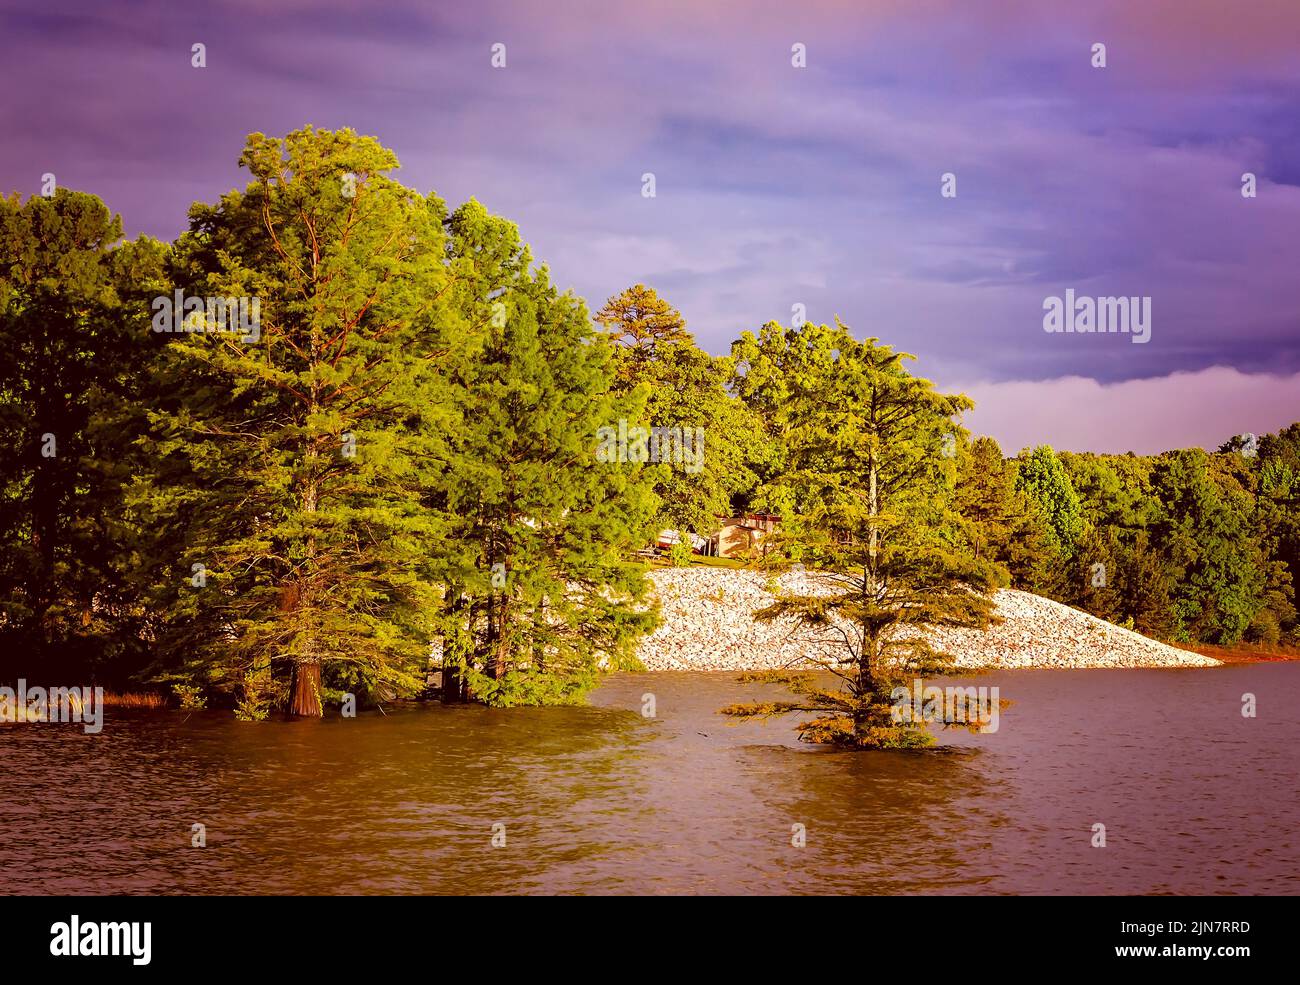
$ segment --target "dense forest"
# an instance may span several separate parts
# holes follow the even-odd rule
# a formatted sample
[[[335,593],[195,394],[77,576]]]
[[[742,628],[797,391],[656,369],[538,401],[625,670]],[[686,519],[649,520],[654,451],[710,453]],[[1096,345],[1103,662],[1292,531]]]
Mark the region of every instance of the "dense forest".
[[[578,701],[604,670],[635,666],[635,642],[656,623],[640,550],[663,528],[707,530],[717,515],[765,509],[784,518],[765,563],[827,560],[902,584],[925,556],[953,606],[966,586],[1009,585],[1046,595],[1161,639],[1187,643],[1296,644],[1300,557],[1300,422],[1274,434],[1229,436],[1218,450],[1181,449],[1154,456],[1072,454],[1041,446],[1013,455],[959,425],[969,399],[942,395],[907,369],[908,357],[839,324],[766,325],[740,334],[726,357],[703,352],[672,305],[644,284],[616,293],[594,316],[532,257],[517,228],[472,200],[454,209],[391,178],[398,159],[372,138],[308,128],[278,139],[252,134],[239,161],[252,177],[245,188],[190,208],[189,229],[172,243],[123,238],[121,223],[96,196],[72,191],[0,201],[0,338],[10,355],[0,368],[0,677],[158,688],[188,704],[230,707],[249,720],[280,710],[311,717],[349,692],[363,701],[414,695],[505,705]],[[614,464],[596,459],[598,431],[618,425],[704,429],[700,469],[634,454]],[[444,669],[436,695],[427,685],[432,650]]]

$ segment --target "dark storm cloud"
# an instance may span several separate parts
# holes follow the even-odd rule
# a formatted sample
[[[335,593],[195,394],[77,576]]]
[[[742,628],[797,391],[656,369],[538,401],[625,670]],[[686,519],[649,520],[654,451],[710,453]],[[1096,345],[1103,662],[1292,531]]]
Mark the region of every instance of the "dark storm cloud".
[[[968,380],[1048,379],[1072,373],[1106,382],[1221,366],[1286,373],[1299,370],[1300,68],[1294,56],[1300,7],[1260,0],[1244,13],[1214,2],[992,3],[633,4],[249,3],[55,3],[5,15],[0,54],[6,97],[0,180],[5,189],[36,192],[43,172],[104,197],[132,231],[170,238],[184,227],[186,208],[243,182],[235,163],[247,132],[345,126],[378,136],[402,158],[401,180],[456,203],[472,195],[519,223],[536,256],[594,305],[632,281],[652,283],[678,305],[705,346],[721,352],[740,330],[790,316],[793,303],[916,352],[931,377]],[[1152,296],[1155,322],[1151,343],[1136,346],[1125,337],[1051,337],[1041,330],[1043,298],[1064,291]],[[509,68],[489,68],[490,44],[507,43]],[[1259,174],[1259,198],[1240,197],[1242,171]],[[808,45],[808,69],[790,68],[790,44]],[[1108,43],[1108,68],[1089,66],[1092,42]],[[190,68],[191,43],[207,45],[208,69]],[[656,173],[658,198],[640,198],[640,175]],[[942,173],[957,174],[958,198],[939,197]]]

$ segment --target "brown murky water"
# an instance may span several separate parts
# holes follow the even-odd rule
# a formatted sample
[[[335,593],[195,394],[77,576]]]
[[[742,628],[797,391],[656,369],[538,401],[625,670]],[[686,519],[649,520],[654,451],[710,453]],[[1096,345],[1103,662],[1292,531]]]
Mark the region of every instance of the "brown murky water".
[[[1300,663],[1188,671],[1015,672],[980,678],[1014,701],[994,735],[943,734],[949,753],[841,753],[797,744],[787,721],[729,727],[715,710],[761,692],[725,674],[618,675],[583,708],[508,710],[425,708],[314,723],[239,724],[223,713],[109,712],[101,736],[85,736],[77,725],[0,727],[5,794],[0,801],[0,892],[32,894],[127,893],[966,893],[1300,893]],[[1244,692],[1258,695],[1259,717],[1247,720],[1239,713]],[[193,823],[206,825],[207,848],[190,847]],[[657,719],[639,714],[646,692],[656,696]],[[1090,846],[1096,822],[1107,827],[1107,848]],[[793,824],[806,826],[806,848],[791,846]],[[505,847],[491,846],[496,823],[505,824]]]

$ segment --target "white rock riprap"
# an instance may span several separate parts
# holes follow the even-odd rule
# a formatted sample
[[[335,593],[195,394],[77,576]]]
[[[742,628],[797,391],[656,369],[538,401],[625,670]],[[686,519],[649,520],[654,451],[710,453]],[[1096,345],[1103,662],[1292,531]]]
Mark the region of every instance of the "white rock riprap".
[[[641,643],[638,654],[648,670],[749,670],[814,667],[820,643],[790,621],[757,622],[752,614],[772,602],[769,574],[747,570],[692,567],[654,570],[650,575],[660,601],[663,625]],[[958,667],[976,668],[1109,668],[1218,666],[1219,661],[1172,647],[1048,599],[1016,590],[999,590],[995,596],[996,612],[1004,620],[986,631],[944,628],[933,630],[930,640],[937,648],[954,655]],[[784,590],[816,591],[814,579],[807,575],[787,574],[775,580]]]

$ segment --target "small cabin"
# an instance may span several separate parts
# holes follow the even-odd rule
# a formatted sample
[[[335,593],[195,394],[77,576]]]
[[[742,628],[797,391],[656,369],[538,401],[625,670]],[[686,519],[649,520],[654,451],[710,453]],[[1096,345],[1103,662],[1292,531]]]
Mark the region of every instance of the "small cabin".
[[[762,511],[726,517],[722,516],[716,517],[718,525],[710,536],[705,537],[695,533],[670,529],[660,530],[656,540],[657,549],[665,551],[669,550],[681,540],[687,542],[695,554],[733,558],[749,558],[762,553],[762,543],[779,528],[780,516]]]
[[[761,553],[763,542],[774,534],[779,527],[780,517],[766,512],[759,512],[719,518],[719,529],[710,539],[712,550],[707,552],[718,556],[735,558],[748,557]]]

